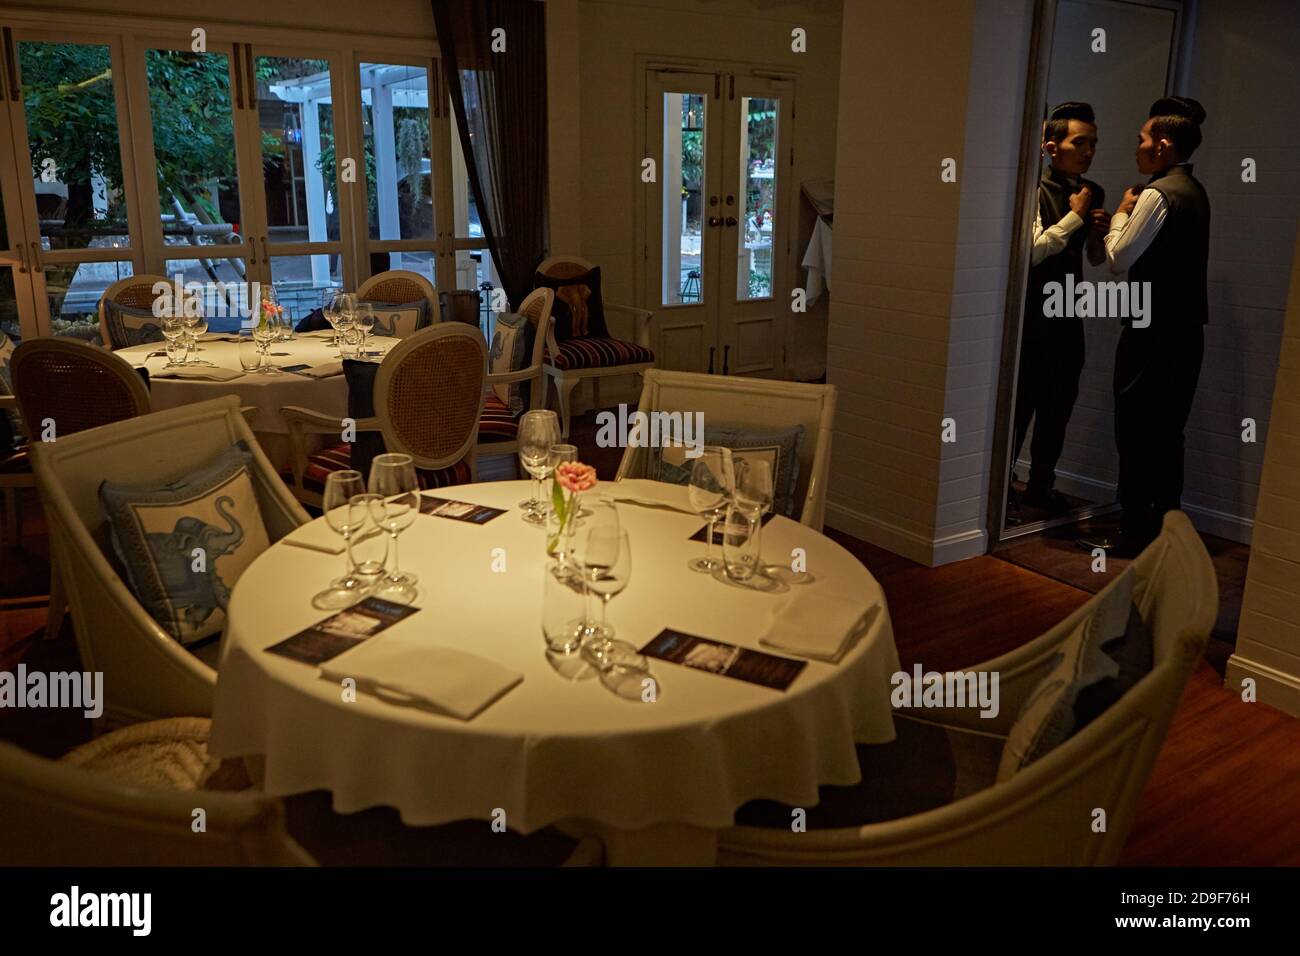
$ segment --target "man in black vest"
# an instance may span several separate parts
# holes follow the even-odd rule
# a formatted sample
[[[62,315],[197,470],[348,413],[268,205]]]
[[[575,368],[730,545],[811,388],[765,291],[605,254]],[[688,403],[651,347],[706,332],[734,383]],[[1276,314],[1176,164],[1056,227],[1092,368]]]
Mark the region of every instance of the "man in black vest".
[[[1208,322],[1208,269],[1210,204],[1204,188],[1193,176],[1189,158],[1200,143],[1205,111],[1197,101],[1180,96],[1157,100],[1140,132],[1136,157],[1139,172],[1151,176],[1147,184],[1128,189],[1104,240],[1112,273],[1128,272],[1128,282],[1150,283],[1143,295],[1149,306],[1142,328],[1125,319],[1117,349],[1114,382],[1116,443],[1119,455],[1119,497],[1122,510],[1121,535],[1112,553],[1118,556],[1133,556],[1159,533],[1165,512],[1179,508],[1183,488],[1184,430],[1194,397],[1203,355],[1203,326]]]
[[[1069,275],[1082,282],[1084,249],[1095,266],[1106,260],[1102,237],[1109,218],[1104,209],[1104,192],[1100,184],[1081,178],[1091,165],[1098,139],[1094,111],[1088,103],[1066,102],[1052,109],[1045,124],[1042,150],[1051,162],[1040,179],[1019,364],[1012,452],[1013,467],[1032,421],[1034,427],[1029,477],[1021,503],[1054,516],[1068,510],[1068,502],[1054,487],[1056,466],[1064,444],[1066,430],[1076,399],[1085,357],[1083,319],[1075,317],[1047,317],[1043,306],[1048,284],[1059,283],[1063,289]]]

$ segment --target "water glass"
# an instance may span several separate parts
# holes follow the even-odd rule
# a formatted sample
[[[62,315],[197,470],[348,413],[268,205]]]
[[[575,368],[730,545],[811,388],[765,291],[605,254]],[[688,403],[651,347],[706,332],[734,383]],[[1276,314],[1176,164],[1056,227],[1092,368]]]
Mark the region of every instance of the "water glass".
[[[241,336],[240,340],[237,345],[238,356],[241,367],[245,373],[256,373],[261,366],[262,356],[260,348],[256,340],[250,336]]]
[[[722,549],[724,566],[727,577],[738,582],[747,582],[753,577],[760,563],[761,535],[761,513],[734,504],[728,510],[724,520]]]
[[[533,499],[518,503],[524,512],[523,517],[526,522],[543,526],[549,509],[548,504],[542,497],[542,481],[552,473],[550,454],[553,447],[560,442],[560,430],[557,414],[552,410],[536,409],[525,412],[521,419],[518,432],[519,440],[519,457],[522,467],[535,479]]]
[[[693,462],[688,491],[690,503],[693,509],[708,522],[707,526],[705,555],[689,562],[689,567],[693,570],[711,574],[722,566],[721,562],[712,556],[713,534],[717,519],[724,517],[734,492],[735,478],[731,449],[721,446],[704,446],[701,455]]]
[[[369,481],[369,490],[374,497],[371,503],[371,516],[376,525],[388,533],[391,538],[392,568],[378,583],[381,596],[403,603],[413,603],[417,593],[414,586],[418,580],[414,574],[401,571],[398,561],[398,535],[412,524],[419,513],[420,487],[412,456],[401,453],[385,453],[375,457],[372,463]]]
[[[573,570],[558,562],[546,566],[543,571],[543,599],[542,628],[548,651],[558,655],[569,655],[578,650],[582,641],[585,622],[584,611],[584,594],[581,581]]]
[[[353,537],[361,531],[367,519],[364,515],[358,515],[350,505],[352,498],[364,492],[364,481],[359,471],[349,469],[330,473],[326,478],[322,502],[323,517],[330,528],[343,538],[346,573],[312,598],[313,606],[320,609],[335,609],[349,606],[365,595],[367,584],[355,574],[350,547]]]
[[[368,302],[357,302],[354,320],[354,325],[360,332],[360,348],[364,352],[375,324],[374,306]]]

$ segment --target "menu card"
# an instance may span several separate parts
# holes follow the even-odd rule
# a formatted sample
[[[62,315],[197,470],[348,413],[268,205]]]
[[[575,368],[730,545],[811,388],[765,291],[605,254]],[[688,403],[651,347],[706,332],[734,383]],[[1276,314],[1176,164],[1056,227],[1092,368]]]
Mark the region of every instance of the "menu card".
[[[325,662],[358,645],[416,612],[418,608],[398,604],[373,597],[369,597],[284,640],[265,649],[270,652],[304,663],[315,665]]]
[[[720,642],[670,629],[664,629],[640,650],[641,654],[667,661],[780,690],[786,690],[806,665],[805,661],[789,659]]]
[[[714,524],[713,544],[722,545],[724,541],[724,522],[720,520]],[[695,533],[688,540],[704,542],[705,540],[708,527],[707,524]],[[760,521],[760,526],[764,526],[775,516],[775,512],[767,512],[762,517]]]
[[[421,514],[431,515],[461,521],[483,524],[505,513],[505,510],[464,502],[440,498],[425,493],[421,494],[420,509]]]

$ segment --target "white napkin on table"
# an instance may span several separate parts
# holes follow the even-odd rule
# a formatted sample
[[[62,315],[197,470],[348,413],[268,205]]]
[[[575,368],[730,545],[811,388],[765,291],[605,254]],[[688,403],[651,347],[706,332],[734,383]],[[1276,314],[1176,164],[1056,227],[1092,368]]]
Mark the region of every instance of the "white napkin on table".
[[[769,618],[767,631],[760,637],[760,643],[769,647],[828,662],[838,661],[856,635],[868,626],[870,613],[879,605],[801,587],[775,605]]]
[[[170,378],[179,379],[206,380],[221,382],[228,382],[242,377],[245,373],[235,370],[212,366],[198,366],[170,369],[161,369],[150,373],[151,379],[166,379]]]
[[[391,633],[378,635],[319,667],[322,677],[332,681],[353,678],[358,688],[391,702],[422,706],[466,720],[471,719],[493,702],[524,680],[523,675],[477,655],[436,646]]]
[[[692,514],[696,514],[690,503],[688,486],[679,485],[642,478],[627,478],[601,487],[603,493],[613,498],[618,502],[679,511]]]
[[[307,549],[340,556],[344,551],[344,544],[341,535],[334,531],[323,521],[313,521],[302,525],[280,539],[280,543],[284,543]],[[358,541],[363,541],[381,533],[379,529],[372,527],[361,535]]]
[[[314,378],[322,378],[342,374],[343,371],[342,360],[325,363],[299,370],[298,374]]]

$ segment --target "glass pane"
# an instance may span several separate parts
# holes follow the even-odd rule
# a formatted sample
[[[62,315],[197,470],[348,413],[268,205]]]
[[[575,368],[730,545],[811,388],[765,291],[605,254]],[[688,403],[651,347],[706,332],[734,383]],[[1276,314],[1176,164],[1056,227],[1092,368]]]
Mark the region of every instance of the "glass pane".
[[[171,259],[166,262],[165,275],[174,283],[178,274],[180,283],[188,292],[194,282],[202,285],[204,313],[208,320],[210,332],[235,332],[246,324],[246,320],[251,314],[250,293],[245,284],[244,261],[239,259],[219,258],[200,259]]]
[[[662,271],[663,279],[662,300],[665,305],[702,302],[701,232],[704,213],[705,95],[697,93],[664,93],[664,153],[661,163],[660,177],[663,184],[662,219],[663,232]]]
[[[270,243],[337,240],[340,235],[332,97],[328,60],[259,56],[255,61],[263,169]]]
[[[475,249],[471,250],[457,250],[456,255],[456,290],[474,290],[479,292],[479,325],[489,343],[493,328],[493,317],[492,308],[493,292],[500,287],[500,282],[492,263],[488,249]]]
[[[307,256],[271,256],[272,281],[279,303],[286,308],[291,319],[295,324],[314,310],[322,306],[329,292],[342,288],[341,269],[341,256],[337,254],[320,254]]]
[[[99,333],[98,303],[104,292],[114,282],[133,274],[131,261],[46,265],[44,271],[52,335],[72,337],[98,344],[103,344]]]
[[[773,293],[773,245],[777,165],[777,129],[779,110],[779,99],[742,97],[741,106],[740,176],[744,186],[745,207],[744,230],[738,252],[737,300],[769,298]]]
[[[46,249],[102,248],[129,244],[113,74],[109,49],[106,45],[21,41],[17,48],[42,246]]]
[[[453,107],[449,101],[447,109],[453,125],[451,154],[452,162],[452,188],[454,207],[454,226],[456,238],[483,239],[484,234],[475,198],[469,181],[460,134],[460,126]]]
[[[433,233],[433,203],[427,70],[421,67],[364,63],[360,67],[363,104],[365,162],[368,191],[369,236],[373,239],[406,239],[430,237]]]
[[[6,336],[15,344],[22,340],[19,315],[17,306],[16,293],[12,267],[0,264],[0,337]],[[0,338],[0,349],[4,349],[4,341]],[[0,359],[1,365],[4,359]]]
[[[240,204],[234,138],[228,57],[221,53],[197,53],[152,49],[145,51],[160,207],[157,211],[162,220],[165,243],[206,245],[239,242]]]

